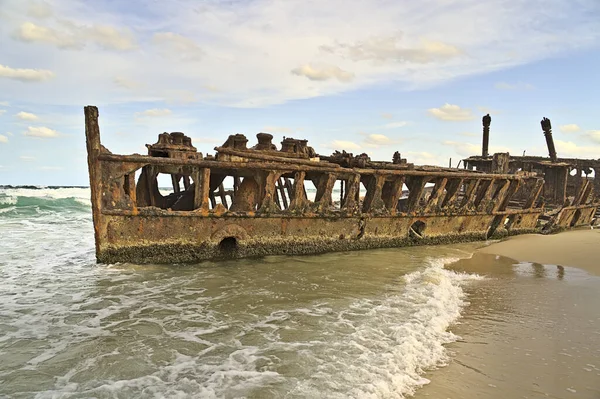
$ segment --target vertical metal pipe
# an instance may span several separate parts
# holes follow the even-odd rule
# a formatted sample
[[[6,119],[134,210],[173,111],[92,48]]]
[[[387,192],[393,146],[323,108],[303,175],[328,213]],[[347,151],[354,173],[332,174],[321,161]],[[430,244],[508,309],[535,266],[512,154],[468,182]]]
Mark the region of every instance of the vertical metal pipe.
[[[546,140],[549,156],[553,162],[557,162],[557,155],[552,135],[552,131],[551,122],[548,118],[544,117],[541,122],[541,126]]]
[[[489,156],[489,134],[490,130],[491,118],[489,114],[487,114],[482,118],[483,128],[483,132],[482,153],[482,157],[486,157]]]

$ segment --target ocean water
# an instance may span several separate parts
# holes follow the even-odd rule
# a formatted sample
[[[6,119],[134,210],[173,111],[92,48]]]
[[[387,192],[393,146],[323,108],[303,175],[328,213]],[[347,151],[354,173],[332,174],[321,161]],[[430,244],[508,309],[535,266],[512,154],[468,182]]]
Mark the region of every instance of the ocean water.
[[[192,265],[96,265],[88,188],[43,189],[0,189],[0,398],[405,398],[504,398],[509,397],[600,398],[600,278],[569,267],[520,263],[501,257],[473,255],[481,243],[340,253],[301,257],[274,257]]]
[[[470,252],[454,247],[385,250],[302,257],[279,257],[193,265],[96,265],[94,257],[93,231],[88,189],[67,188],[63,189],[2,189],[0,195],[0,397],[29,398],[139,397],[312,398],[395,398],[410,394],[429,381],[423,374],[450,361],[445,345],[460,338],[451,330],[468,301],[463,288],[482,279],[476,275],[446,270],[444,265]]]

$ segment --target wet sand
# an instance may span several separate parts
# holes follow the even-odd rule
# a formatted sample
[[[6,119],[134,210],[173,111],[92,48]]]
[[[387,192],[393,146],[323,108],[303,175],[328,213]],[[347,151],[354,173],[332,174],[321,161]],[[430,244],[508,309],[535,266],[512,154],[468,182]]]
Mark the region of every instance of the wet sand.
[[[549,236],[533,235],[519,236],[481,248],[469,259],[465,259],[448,266],[452,270],[474,273],[487,277],[466,289],[471,305],[465,309],[460,323],[449,329],[463,339],[447,346],[453,358],[447,367],[428,372],[425,376],[432,381],[416,393],[415,398],[600,398],[600,244],[600,230],[579,230]]]
[[[586,229],[569,231],[558,234],[549,235],[531,234],[518,236],[490,245],[479,250],[480,253],[485,253],[505,256],[516,260],[575,267],[583,269],[592,274],[600,276],[600,229]]]

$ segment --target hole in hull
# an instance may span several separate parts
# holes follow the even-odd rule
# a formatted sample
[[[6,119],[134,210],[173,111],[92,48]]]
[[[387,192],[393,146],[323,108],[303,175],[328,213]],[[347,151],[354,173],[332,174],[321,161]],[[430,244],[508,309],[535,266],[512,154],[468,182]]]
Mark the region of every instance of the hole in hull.
[[[219,244],[219,249],[222,256],[232,256],[237,252],[238,246],[237,239],[234,237],[225,237]]]

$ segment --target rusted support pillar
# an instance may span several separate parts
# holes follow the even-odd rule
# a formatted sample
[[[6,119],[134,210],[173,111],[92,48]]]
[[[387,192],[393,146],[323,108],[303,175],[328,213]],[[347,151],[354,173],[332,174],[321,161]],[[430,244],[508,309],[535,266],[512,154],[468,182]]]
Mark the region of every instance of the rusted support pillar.
[[[344,203],[342,208],[348,213],[354,213],[357,207],[357,202],[356,198],[359,191],[360,181],[360,175],[356,174],[348,178],[346,182],[346,191],[344,199]]]
[[[130,199],[132,203],[134,209],[137,208],[136,188],[135,179],[135,172],[132,173],[123,175],[124,183],[123,185],[125,193]]]
[[[474,205],[477,211],[485,211],[488,204],[492,198],[494,190],[494,185],[495,179],[490,179],[492,180],[487,180],[480,184],[480,188]]]
[[[465,195],[463,199],[462,204],[460,207],[461,211],[468,210],[472,208],[475,202],[477,195],[476,196],[477,190],[480,184],[480,179],[475,179],[477,180],[472,180],[468,181],[467,186],[465,190]]]
[[[401,176],[397,177],[394,177],[393,180],[385,182],[384,187],[382,191],[382,197],[386,208],[390,211],[391,215],[396,215],[399,200],[402,195],[405,176]]]
[[[210,181],[210,168],[202,168],[197,171],[193,171],[192,178],[194,182],[194,209],[203,212],[209,212],[209,203]]]
[[[275,188],[276,183],[282,172],[269,171],[266,173],[259,173],[259,180],[260,192],[259,205],[258,207],[260,212],[270,212],[276,210],[280,210],[276,203],[274,199],[276,187]]]
[[[218,193],[220,197],[221,203],[225,208],[228,208],[228,205],[224,187],[222,183],[219,186],[219,193]]]
[[[489,135],[491,122],[491,118],[489,114],[488,114],[483,117],[482,121],[483,125],[483,132],[482,153],[482,157],[486,157],[489,156],[489,149],[488,151],[489,143]]]
[[[502,198],[499,197],[494,207],[493,211],[502,211],[506,210],[510,201],[512,197],[517,191],[521,185],[521,180],[511,180],[505,193]]]
[[[315,198],[315,202],[317,205],[317,211],[324,211],[328,209],[332,204],[332,195],[333,187],[335,183],[336,179],[336,175],[332,173],[325,173],[320,176],[317,186],[317,189]]]
[[[180,188],[179,184],[180,176],[176,174],[171,174],[171,177],[172,185],[174,193],[178,193],[180,192]]]
[[[510,186],[510,181],[506,179],[503,179],[499,181],[494,189],[493,196],[491,200],[492,205],[491,206],[491,210],[495,212],[499,210],[501,206],[505,203],[505,199],[509,192]],[[484,209],[487,210],[488,206],[486,205]]]
[[[97,158],[102,150],[100,135],[100,131],[98,122],[99,114],[97,107],[93,106],[87,106],[84,108],[85,122],[86,146],[87,147],[89,176],[90,182],[91,200],[96,252],[97,258],[100,250],[100,233],[99,229],[101,224],[101,200],[102,186],[101,165]]]
[[[414,176],[408,181],[409,195],[407,200],[407,204],[406,213],[412,213],[416,212],[420,202],[426,184],[429,178],[425,176]]]
[[[589,195],[591,190],[592,186],[588,180],[587,179],[583,179],[577,190],[577,192],[575,196],[571,205],[575,206],[583,204]]]
[[[363,204],[362,211],[364,213],[385,209],[385,205],[382,199],[382,192],[383,186],[385,182],[385,175],[374,175],[368,177],[367,190]]]
[[[425,208],[425,213],[429,213],[434,212],[438,209],[438,204],[444,199],[445,195],[445,188],[449,179],[445,178],[438,178],[436,181],[430,197],[428,202]]]
[[[292,189],[292,194],[291,198],[290,209],[298,211],[303,211],[308,201],[307,199],[304,187],[305,173],[304,171],[300,171],[295,173],[294,177],[294,181]]]
[[[541,122],[541,126],[545,137],[549,153],[549,157],[551,158],[552,162],[557,162],[557,155],[552,135],[552,131],[551,122],[548,118],[544,117]]]
[[[537,179],[533,188],[532,189],[529,197],[525,203],[523,207],[523,209],[531,209],[535,206],[536,202],[544,187],[544,180],[542,179]]]
[[[446,195],[442,202],[441,208],[449,208],[455,206],[458,199],[461,187],[465,179],[459,178],[454,178],[449,180],[449,181],[446,185]]]
[[[287,209],[288,207],[288,201],[286,197],[285,189],[284,180],[281,176],[278,180],[278,189],[280,193],[283,207],[281,208],[283,209]]]

